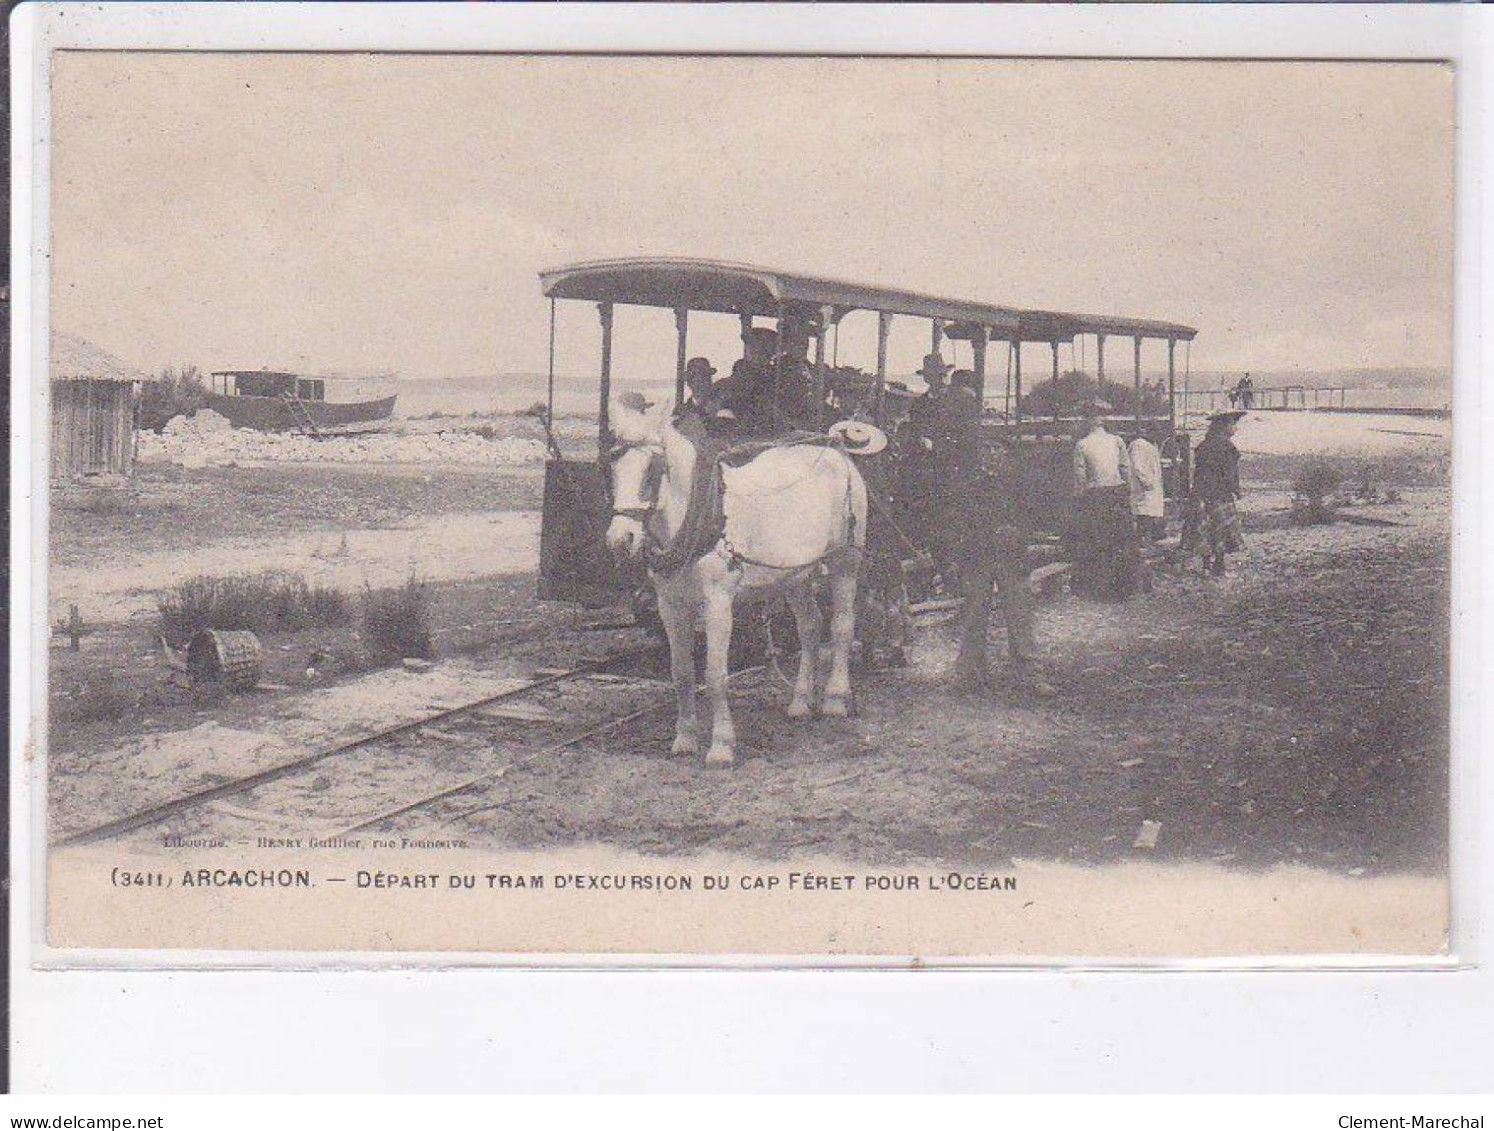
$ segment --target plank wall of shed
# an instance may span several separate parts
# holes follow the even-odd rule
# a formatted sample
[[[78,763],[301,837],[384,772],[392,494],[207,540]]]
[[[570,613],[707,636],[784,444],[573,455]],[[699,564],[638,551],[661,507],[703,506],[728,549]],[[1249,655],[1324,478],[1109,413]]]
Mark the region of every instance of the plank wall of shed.
[[[132,385],[124,382],[73,379],[53,381],[51,385],[51,448],[50,471],[53,480],[89,474],[110,474],[127,475],[132,472],[135,456],[135,393]]]

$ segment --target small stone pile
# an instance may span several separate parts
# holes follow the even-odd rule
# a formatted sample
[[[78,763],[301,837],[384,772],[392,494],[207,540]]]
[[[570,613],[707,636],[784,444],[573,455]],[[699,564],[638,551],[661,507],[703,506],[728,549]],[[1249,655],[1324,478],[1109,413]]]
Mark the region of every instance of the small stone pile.
[[[142,461],[168,462],[187,468],[285,462],[368,463],[447,463],[512,466],[543,462],[547,453],[541,440],[527,437],[487,438],[471,430],[420,433],[374,432],[318,439],[299,433],[272,433],[233,428],[227,417],[205,408],[192,415],[172,417],[159,435],[148,431],[138,434],[138,456]]]

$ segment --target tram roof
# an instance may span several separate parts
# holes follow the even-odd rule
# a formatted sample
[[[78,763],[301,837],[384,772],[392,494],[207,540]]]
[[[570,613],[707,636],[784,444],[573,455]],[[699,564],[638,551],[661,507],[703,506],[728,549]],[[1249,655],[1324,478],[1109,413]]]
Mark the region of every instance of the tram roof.
[[[1197,334],[1196,328],[1171,322],[1115,316],[1101,316],[1037,310],[1019,310],[1018,332],[1009,339],[1023,342],[1046,343],[1071,342],[1076,336],[1088,334],[1137,338],[1153,338],[1191,341]],[[956,329],[947,336],[962,338],[969,336]]]
[[[1024,309],[942,297],[724,261],[691,258],[653,257],[592,261],[557,267],[541,272],[542,293],[552,298],[767,316],[776,316],[781,304],[816,308],[830,305],[841,312],[863,309],[945,320],[956,327],[951,337],[969,336],[958,331],[958,326],[985,326],[995,339],[1034,342],[1070,341],[1081,333],[1191,341],[1197,332],[1192,326],[1156,320]]]
[[[1192,340],[1196,335],[1196,329],[1186,325],[1164,321],[1117,316],[1093,315],[1046,311],[1024,310],[1020,315],[1022,341],[1066,341],[1083,334],[1099,334],[1125,337],[1156,338],[1175,340]]]
[[[777,316],[781,304],[813,308],[831,306],[842,312],[864,309],[984,326],[1003,339],[1018,329],[1019,312],[1013,308],[923,294],[722,261],[674,258],[638,258],[590,262],[554,268],[541,273],[542,290],[547,297],[765,316]]]

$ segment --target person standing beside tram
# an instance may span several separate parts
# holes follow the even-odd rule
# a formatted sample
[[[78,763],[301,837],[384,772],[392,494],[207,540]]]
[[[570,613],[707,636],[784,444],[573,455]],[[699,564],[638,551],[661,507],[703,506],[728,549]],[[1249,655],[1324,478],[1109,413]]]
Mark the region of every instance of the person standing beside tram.
[[[1145,437],[1139,435],[1128,445],[1128,457],[1131,471],[1130,484],[1131,511],[1142,545],[1148,545],[1161,541],[1165,536],[1165,497],[1161,456],[1158,447]]]
[[[1184,534],[1184,552],[1200,552],[1206,572],[1216,577],[1225,575],[1227,553],[1241,551],[1244,545],[1236,504],[1241,492],[1239,474],[1240,453],[1231,440],[1241,419],[1246,415],[1241,409],[1210,415],[1207,434],[1194,450],[1191,500],[1193,529]]]
[[[1129,597],[1136,578],[1138,557],[1130,504],[1131,465],[1125,441],[1107,430],[1105,417],[1110,407],[1102,402],[1093,402],[1084,409],[1081,437],[1075,445],[1073,463],[1076,500],[1074,589],[1108,601]]]
[[[978,381],[973,370],[958,370],[953,374],[938,415],[940,429],[935,439],[936,466],[945,485],[938,514],[939,528],[957,568],[966,607],[956,672],[961,683],[979,685],[987,679],[986,635],[993,595],[1001,605],[1014,684],[1044,699],[1057,693],[1046,679],[1036,642],[1034,602],[1028,584],[1027,550],[1030,526],[1014,462],[1005,448],[984,443],[981,432],[983,409]]]

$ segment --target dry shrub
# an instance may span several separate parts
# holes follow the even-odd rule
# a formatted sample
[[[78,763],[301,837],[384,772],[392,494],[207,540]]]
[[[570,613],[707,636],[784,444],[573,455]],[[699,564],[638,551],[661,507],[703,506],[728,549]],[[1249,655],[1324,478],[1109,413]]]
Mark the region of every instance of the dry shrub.
[[[387,590],[366,589],[364,597],[363,626],[365,641],[371,657],[376,663],[393,663],[405,658],[430,658],[434,655],[433,634],[431,627],[431,595],[427,586],[412,576],[404,586]]]
[[[1335,520],[1336,510],[1333,494],[1343,483],[1343,472],[1331,462],[1321,459],[1310,459],[1299,468],[1293,482],[1292,516],[1294,522],[1300,525],[1314,525],[1330,523]]]
[[[93,681],[82,683],[63,695],[63,701],[54,711],[54,722],[59,719],[72,723],[115,722],[129,715],[138,704],[138,696],[111,679],[99,682]]]
[[[102,488],[90,488],[77,503],[76,509],[87,515],[98,518],[117,517],[131,513],[134,498],[116,489]]]
[[[348,601],[342,593],[326,586],[312,585],[299,575],[274,572],[238,578],[191,577],[158,597],[161,635],[178,648],[202,630],[247,630],[262,634],[292,631],[314,626],[334,626],[348,621]]]
[[[1449,463],[1445,455],[1422,456],[1415,453],[1400,453],[1378,458],[1359,461],[1345,480],[1349,483],[1349,494],[1355,501],[1369,503],[1393,503],[1401,501],[1403,491],[1411,488],[1445,486],[1449,481]]]

